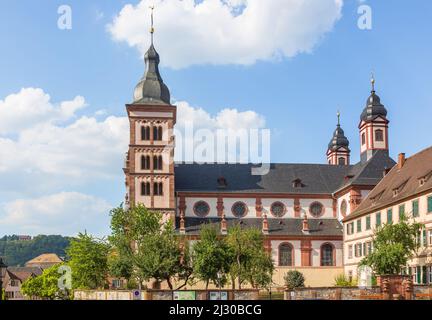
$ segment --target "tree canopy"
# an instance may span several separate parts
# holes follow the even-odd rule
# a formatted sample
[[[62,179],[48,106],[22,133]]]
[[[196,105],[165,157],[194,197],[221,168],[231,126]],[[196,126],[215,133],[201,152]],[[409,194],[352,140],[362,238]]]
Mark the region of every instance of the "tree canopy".
[[[106,241],[94,238],[86,233],[80,233],[78,238],[72,240],[70,245],[66,251],[69,259],[68,264],[70,266],[72,273],[72,285],[74,289],[94,289],[103,288],[106,284],[108,273],[108,255],[110,250],[110,246]]]
[[[419,245],[416,240],[419,233],[423,227],[422,224],[414,222],[410,223],[406,217],[404,217],[396,224],[386,224],[376,230],[373,240],[373,251],[361,261],[361,265],[366,265],[371,267],[375,274],[380,275],[398,275],[407,264],[408,260],[414,256],[417,250]]]

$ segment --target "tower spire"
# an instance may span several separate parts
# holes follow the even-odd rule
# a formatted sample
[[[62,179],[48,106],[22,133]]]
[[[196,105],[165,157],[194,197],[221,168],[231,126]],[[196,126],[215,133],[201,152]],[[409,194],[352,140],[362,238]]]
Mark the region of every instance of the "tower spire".
[[[375,84],[376,80],[375,79],[374,72],[372,72],[371,75],[371,79],[372,91],[370,92],[375,93]]]
[[[151,10],[151,26],[150,30],[151,36],[151,43],[153,46],[154,42],[154,31],[155,33],[154,24],[154,12],[155,6],[153,5],[149,7]]]
[[[339,110],[337,111],[338,125],[339,127],[340,125],[340,120],[341,114]]]

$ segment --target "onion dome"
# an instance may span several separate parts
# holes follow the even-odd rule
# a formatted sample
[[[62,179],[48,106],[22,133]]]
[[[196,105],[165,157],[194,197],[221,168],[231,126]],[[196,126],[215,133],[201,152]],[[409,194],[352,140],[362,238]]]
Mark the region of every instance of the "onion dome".
[[[168,87],[164,83],[160,74],[159,69],[160,58],[154,46],[153,41],[154,28],[153,25],[153,11],[152,14],[152,26],[150,31],[151,35],[151,45],[145,56],[146,69],[144,75],[136,87],[134,93],[134,104],[170,104],[170,93]]]
[[[361,115],[361,120],[364,121],[371,121],[380,116],[384,117],[384,119],[387,115],[387,111],[385,107],[381,102],[380,97],[376,94],[375,87],[375,79],[372,77],[371,81],[372,85],[372,89],[371,94],[368,99],[366,103],[366,106]]]
[[[345,137],[344,131],[341,127],[340,122],[340,113],[338,113],[338,122],[336,130],[335,130],[332,138],[328,146],[328,150],[335,151],[342,147],[347,149],[349,152],[349,141],[346,136]]]

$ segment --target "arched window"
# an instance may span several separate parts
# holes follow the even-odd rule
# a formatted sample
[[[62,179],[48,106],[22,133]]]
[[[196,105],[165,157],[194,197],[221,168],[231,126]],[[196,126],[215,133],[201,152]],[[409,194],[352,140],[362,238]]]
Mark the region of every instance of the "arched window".
[[[375,140],[380,142],[384,141],[383,130],[379,129],[375,131]]]
[[[141,140],[146,141],[150,140],[150,127],[146,126],[142,126],[141,129]]]
[[[346,161],[344,157],[340,157],[338,160],[338,164],[341,165],[346,165]]]
[[[293,257],[294,257],[292,245],[288,243],[284,243],[279,246],[279,266],[292,266],[294,265],[294,261]]]
[[[160,141],[162,140],[162,136],[163,130],[161,126],[156,126],[154,127],[153,128],[153,137],[154,141]]]
[[[150,183],[148,182],[142,182],[141,185],[141,195],[144,196],[149,196],[151,194],[150,187]]]
[[[155,182],[154,185],[154,190],[153,194],[156,196],[163,196],[163,183],[161,183]]]
[[[154,156],[153,159],[153,166],[154,170],[162,170],[163,168],[162,156]]]
[[[144,170],[149,170],[150,168],[150,156],[144,156],[144,154],[141,158],[141,169]]]
[[[333,245],[329,243],[328,243],[321,245],[321,266],[333,266],[335,265],[335,261],[334,254],[335,253]]]
[[[364,133],[362,133],[361,138],[362,145],[365,145],[366,143],[366,134]]]

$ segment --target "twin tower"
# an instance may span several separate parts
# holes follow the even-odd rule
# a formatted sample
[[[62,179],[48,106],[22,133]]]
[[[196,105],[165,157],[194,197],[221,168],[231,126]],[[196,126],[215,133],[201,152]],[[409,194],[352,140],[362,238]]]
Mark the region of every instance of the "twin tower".
[[[388,128],[387,111],[383,104],[381,104],[380,97],[376,94],[375,87],[375,79],[371,79],[372,89],[371,94],[368,98],[366,105],[361,115],[359,127],[361,148],[361,161],[364,162],[368,161],[374,154],[377,150],[383,150],[388,152],[389,148],[388,139]],[[340,123],[340,115],[338,112],[338,122],[337,127],[328,146],[327,155],[328,164],[333,165],[350,165],[350,156],[349,141],[345,135]]]

